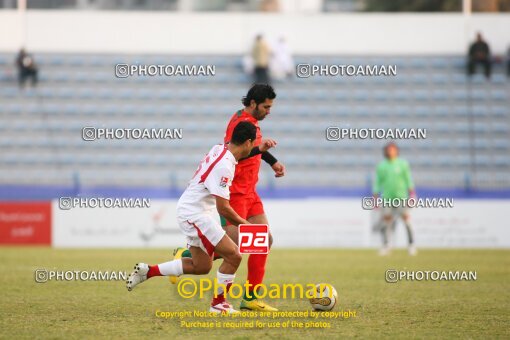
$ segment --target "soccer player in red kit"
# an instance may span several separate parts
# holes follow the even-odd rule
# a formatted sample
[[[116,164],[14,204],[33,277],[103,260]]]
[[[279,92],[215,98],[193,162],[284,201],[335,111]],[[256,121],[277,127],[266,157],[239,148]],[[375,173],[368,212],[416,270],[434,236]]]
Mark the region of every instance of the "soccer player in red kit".
[[[252,153],[246,158],[239,161],[235,171],[234,179],[230,188],[230,205],[238,215],[247,220],[251,224],[269,224],[265,214],[262,202],[256,191],[256,187],[261,159],[268,163],[275,173],[275,177],[281,177],[285,175],[285,166],[267,151],[261,153],[258,148],[254,148]],[[238,111],[233,115],[228,124],[224,139],[225,144],[230,141],[233,131],[239,122],[248,121],[255,125],[257,130],[256,139],[254,145],[257,146],[261,143],[262,135],[258,122],[262,120],[269,114],[276,95],[272,87],[265,84],[255,84],[249,90],[247,94],[242,100],[244,109]],[[240,309],[247,310],[277,311],[277,309],[256,298],[253,292],[255,286],[262,283],[264,277],[267,254],[250,254],[248,260],[248,275],[249,289],[244,294]],[[228,236],[236,243],[238,242],[238,226],[222,218],[222,223]],[[191,257],[190,252],[184,248],[177,248],[174,252],[174,258]],[[170,282],[177,283],[177,277],[170,277]],[[269,232],[269,246],[272,246],[272,236]]]
[[[253,152],[249,158],[240,161],[235,172],[235,176],[230,189],[230,203],[233,209],[241,216],[246,219],[252,224],[269,224],[265,214],[262,202],[256,190],[261,159],[268,163],[274,171],[277,178],[285,175],[285,166],[276,160],[268,151],[254,155]],[[262,134],[258,122],[266,118],[270,113],[276,94],[271,86],[263,84],[254,84],[242,101],[244,108],[235,113],[229,121],[224,139],[225,143],[230,141],[234,129],[239,122],[246,121],[250,122],[256,126],[257,132],[255,146],[259,145],[262,139]],[[248,280],[250,289],[245,292],[240,309],[272,311],[278,310],[263,301],[256,299],[253,293],[253,288],[258,284],[263,283],[267,254],[250,254],[248,260]],[[225,228],[228,235],[237,243],[238,237],[238,227],[226,220]],[[270,232],[269,237],[269,244],[272,245],[272,236]],[[254,151],[259,150],[255,147]]]

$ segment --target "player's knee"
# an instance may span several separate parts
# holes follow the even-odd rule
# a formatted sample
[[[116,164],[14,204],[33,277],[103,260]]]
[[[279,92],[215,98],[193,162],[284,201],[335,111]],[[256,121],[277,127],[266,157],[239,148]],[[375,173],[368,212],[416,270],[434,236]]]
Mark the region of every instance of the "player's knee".
[[[242,255],[237,251],[236,251],[233,256],[233,260],[235,265],[238,266],[239,266],[242,260]]]
[[[240,264],[242,260],[242,256],[237,249],[234,251],[233,251],[230,253],[228,255],[225,259],[228,263],[232,265],[232,266],[239,267]]]
[[[226,234],[231,238],[233,242],[237,245],[238,241],[238,227],[231,226],[227,226],[226,230]]]
[[[211,263],[198,267],[198,275],[203,275],[207,274],[211,271],[212,267],[212,263]]]
[[[194,263],[194,274],[197,275],[203,275],[207,274],[211,271],[212,267],[212,261],[208,261],[210,262]]]

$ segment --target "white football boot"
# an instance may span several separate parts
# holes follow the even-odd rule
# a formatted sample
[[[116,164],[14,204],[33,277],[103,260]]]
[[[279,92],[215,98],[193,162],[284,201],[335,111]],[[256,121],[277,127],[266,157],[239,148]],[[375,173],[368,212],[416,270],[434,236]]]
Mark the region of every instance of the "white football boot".
[[[391,248],[388,246],[383,246],[379,251],[379,256],[386,256],[390,255],[391,251]]]
[[[208,311],[215,313],[226,313],[228,314],[239,313],[239,311],[235,310],[231,304],[230,305],[227,301],[223,301],[225,302],[219,303],[213,306],[211,304],[210,310]]]
[[[149,265],[144,263],[137,263],[134,267],[135,270],[130,274],[126,282],[128,291],[131,291],[134,287],[143,282],[147,280],[147,274],[149,270]]]
[[[412,256],[416,256],[417,254],[417,250],[415,246],[413,245],[409,245],[408,250],[409,255]]]

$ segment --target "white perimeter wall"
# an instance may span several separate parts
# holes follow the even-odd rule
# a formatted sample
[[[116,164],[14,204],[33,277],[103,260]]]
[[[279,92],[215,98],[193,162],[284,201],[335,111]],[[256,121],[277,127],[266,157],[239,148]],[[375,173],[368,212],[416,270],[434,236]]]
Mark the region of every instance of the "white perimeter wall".
[[[481,30],[494,51],[500,55],[510,46],[510,14],[477,14],[467,18],[460,14],[263,14],[217,13],[127,12],[93,11],[44,11],[30,10],[25,17],[14,10],[2,10],[0,14],[0,52],[14,52],[23,45],[36,52],[125,53],[164,53],[237,54],[244,53],[257,33],[265,33],[270,39],[285,35],[292,50],[298,54],[358,54],[362,55],[435,54],[457,54],[466,52],[469,41],[473,40],[476,31]]]
[[[171,247],[185,244],[185,239],[177,226],[175,209],[177,200],[151,201],[151,209],[101,209],[97,208],[60,210],[57,201],[52,202],[53,216],[53,246],[59,247]],[[371,211],[361,210],[361,199],[309,199],[307,200],[265,200],[265,207],[273,234],[275,247],[338,247],[355,248],[376,247],[380,245],[380,237],[371,233],[370,225]],[[414,209],[411,214],[416,236],[417,247],[454,248],[510,248],[510,233],[506,215],[510,208],[510,200],[454,200],[454,208],[436,209]],[[406,246],[406,236],[403,225],[398,224],[395,240],[395,245],[399,247]]]

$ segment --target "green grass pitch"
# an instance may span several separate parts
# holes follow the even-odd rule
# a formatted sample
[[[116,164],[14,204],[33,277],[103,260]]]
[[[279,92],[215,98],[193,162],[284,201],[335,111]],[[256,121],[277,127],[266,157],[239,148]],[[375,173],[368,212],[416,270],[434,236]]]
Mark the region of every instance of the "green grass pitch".
[[[184,299],[177,294],[176,287],[169,284],[166,278],[154,278],[128,292],[123,281],[105,282],[84,281],[35,283],[34,271],[40,268],[63,270],[114,270],[131,271],[133,264],[139,261],[158,263],[169,259],[171,250],[154,249],[92,250],[63,250],[47,248],[15,247],[2,247],[0,251],[3,271],[0,277],[2,296],[0,300],[0,338],[169,338],[250,339],[267,338],[290,339],[313,338],[483,338],[487,339],[510,338],[510,250],[420,250],[418,257],[409,257],[402,249],[385,258],[377,256],[375,250],[293,249],[276,249],[270,254],[266,275],[266,283],[330,283],[338,290],[339,302],[334,309],[357,311],[357,317],[334,319],[318,319],[330,323],[330,328],[280,328],[230,329],[182,328],[179,320],[157,318],[155,311],[207,311],[209,299]],[[386,269],[413,270],[465,270],[477,271],[477,281],[459,282],[432,281],[385,283]],[[307,300],[279,299],[268,301],[283,311],[311,310]],[[242,284],[246,274],[246,257],[235,281]],[[271,321],[295,320],[305,322],[310,320],[279,318]],[[218,263],[208,276],[213,279]],[[239,300],[235,300],[234,306],[239,307]]]

